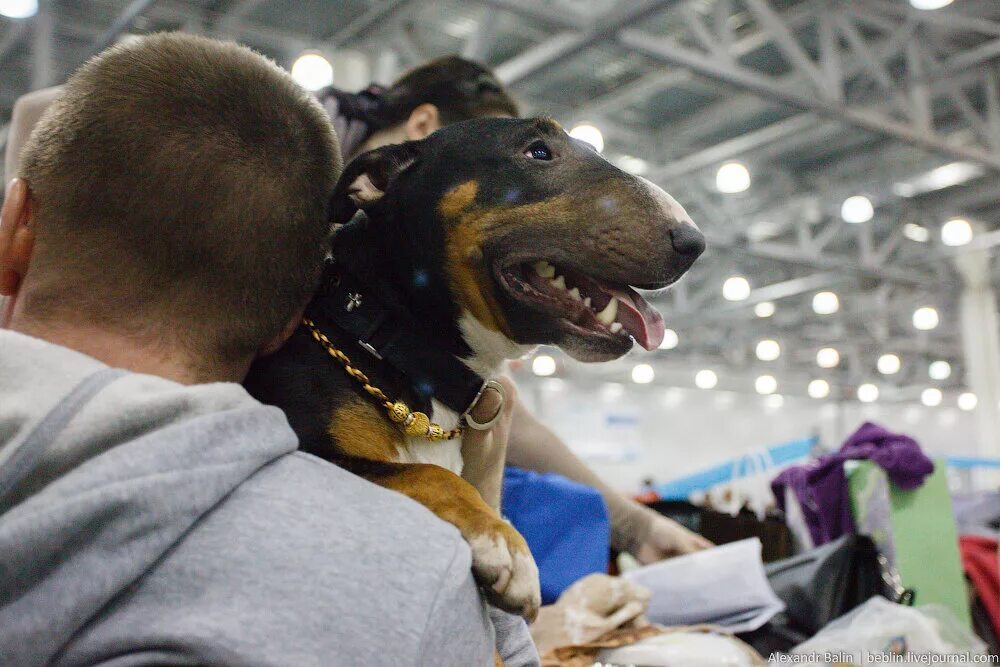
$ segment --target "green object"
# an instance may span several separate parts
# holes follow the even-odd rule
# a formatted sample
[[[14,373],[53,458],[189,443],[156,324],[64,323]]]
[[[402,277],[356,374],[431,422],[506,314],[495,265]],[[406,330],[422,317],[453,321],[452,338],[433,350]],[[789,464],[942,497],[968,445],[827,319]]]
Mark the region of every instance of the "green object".
[[[858,533],[870,535],[882,553],[896,569],[904,587],[915,591],[917,605],[939,603],[948,608],[971,629],[971,618],[956,526],[947,481],[947,463],[936,459],[934,472],[926,478],[922,486],[910,491],[901,490],[889,481],[883,469],[871,461],[860,461],[847,469],[852,511]]]

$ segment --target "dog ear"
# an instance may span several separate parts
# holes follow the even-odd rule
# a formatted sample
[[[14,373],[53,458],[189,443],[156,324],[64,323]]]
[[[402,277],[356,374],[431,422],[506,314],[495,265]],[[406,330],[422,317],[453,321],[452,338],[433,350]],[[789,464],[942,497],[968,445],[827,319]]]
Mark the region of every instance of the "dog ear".
[[[359,155],[347,166],[337,183],[331,201],[331,220],[335,225],[347,223],[358,210],[366,211],[378,202],[393,185],[399,176],[411,168],[419,160],[421,143],[420,141],[385,146]]]

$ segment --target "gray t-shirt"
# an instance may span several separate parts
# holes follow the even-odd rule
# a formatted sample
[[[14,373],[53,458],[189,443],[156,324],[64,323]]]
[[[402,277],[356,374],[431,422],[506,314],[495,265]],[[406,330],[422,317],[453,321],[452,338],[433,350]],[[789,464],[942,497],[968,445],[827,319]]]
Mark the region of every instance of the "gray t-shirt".
[[[495,639],[508,666],[539,664],[524,622],[483,605],[470,571],[470,553],[456,530],[419,505],[295,449],[296,440],[281,411],[260,405],[235,384],[182,386],[157,377],[111,371],[94,359],[34,338],[0,330],[0,664],[113,665],[182,664],[245,665],[492,665]]]

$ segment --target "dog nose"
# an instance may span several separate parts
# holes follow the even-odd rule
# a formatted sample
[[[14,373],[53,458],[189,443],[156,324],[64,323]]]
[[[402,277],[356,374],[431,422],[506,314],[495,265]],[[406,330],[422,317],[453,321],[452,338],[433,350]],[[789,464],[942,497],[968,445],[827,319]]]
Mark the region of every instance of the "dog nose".
[[[706,246],[704,235],[692,224],[682,222],[670,230],[670,236],[674,250],[679,254],[696,258],[702,254]]]

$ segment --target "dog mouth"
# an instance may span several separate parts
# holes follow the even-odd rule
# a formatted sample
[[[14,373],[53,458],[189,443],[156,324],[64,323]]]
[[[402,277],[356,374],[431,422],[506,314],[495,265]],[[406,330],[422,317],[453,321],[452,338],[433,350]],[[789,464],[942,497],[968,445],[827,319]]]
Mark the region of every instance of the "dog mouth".
[[[500,281],[514,297],[521,301],[542,309],[559,320],[572,332],[582,336],[609,339],[633,339],[646,350],[656,349],[664,338],[665,325],[661,314],[628,284],[612,284],[593,277],[583,272],[543,260],[519,263],[498,270]]]

